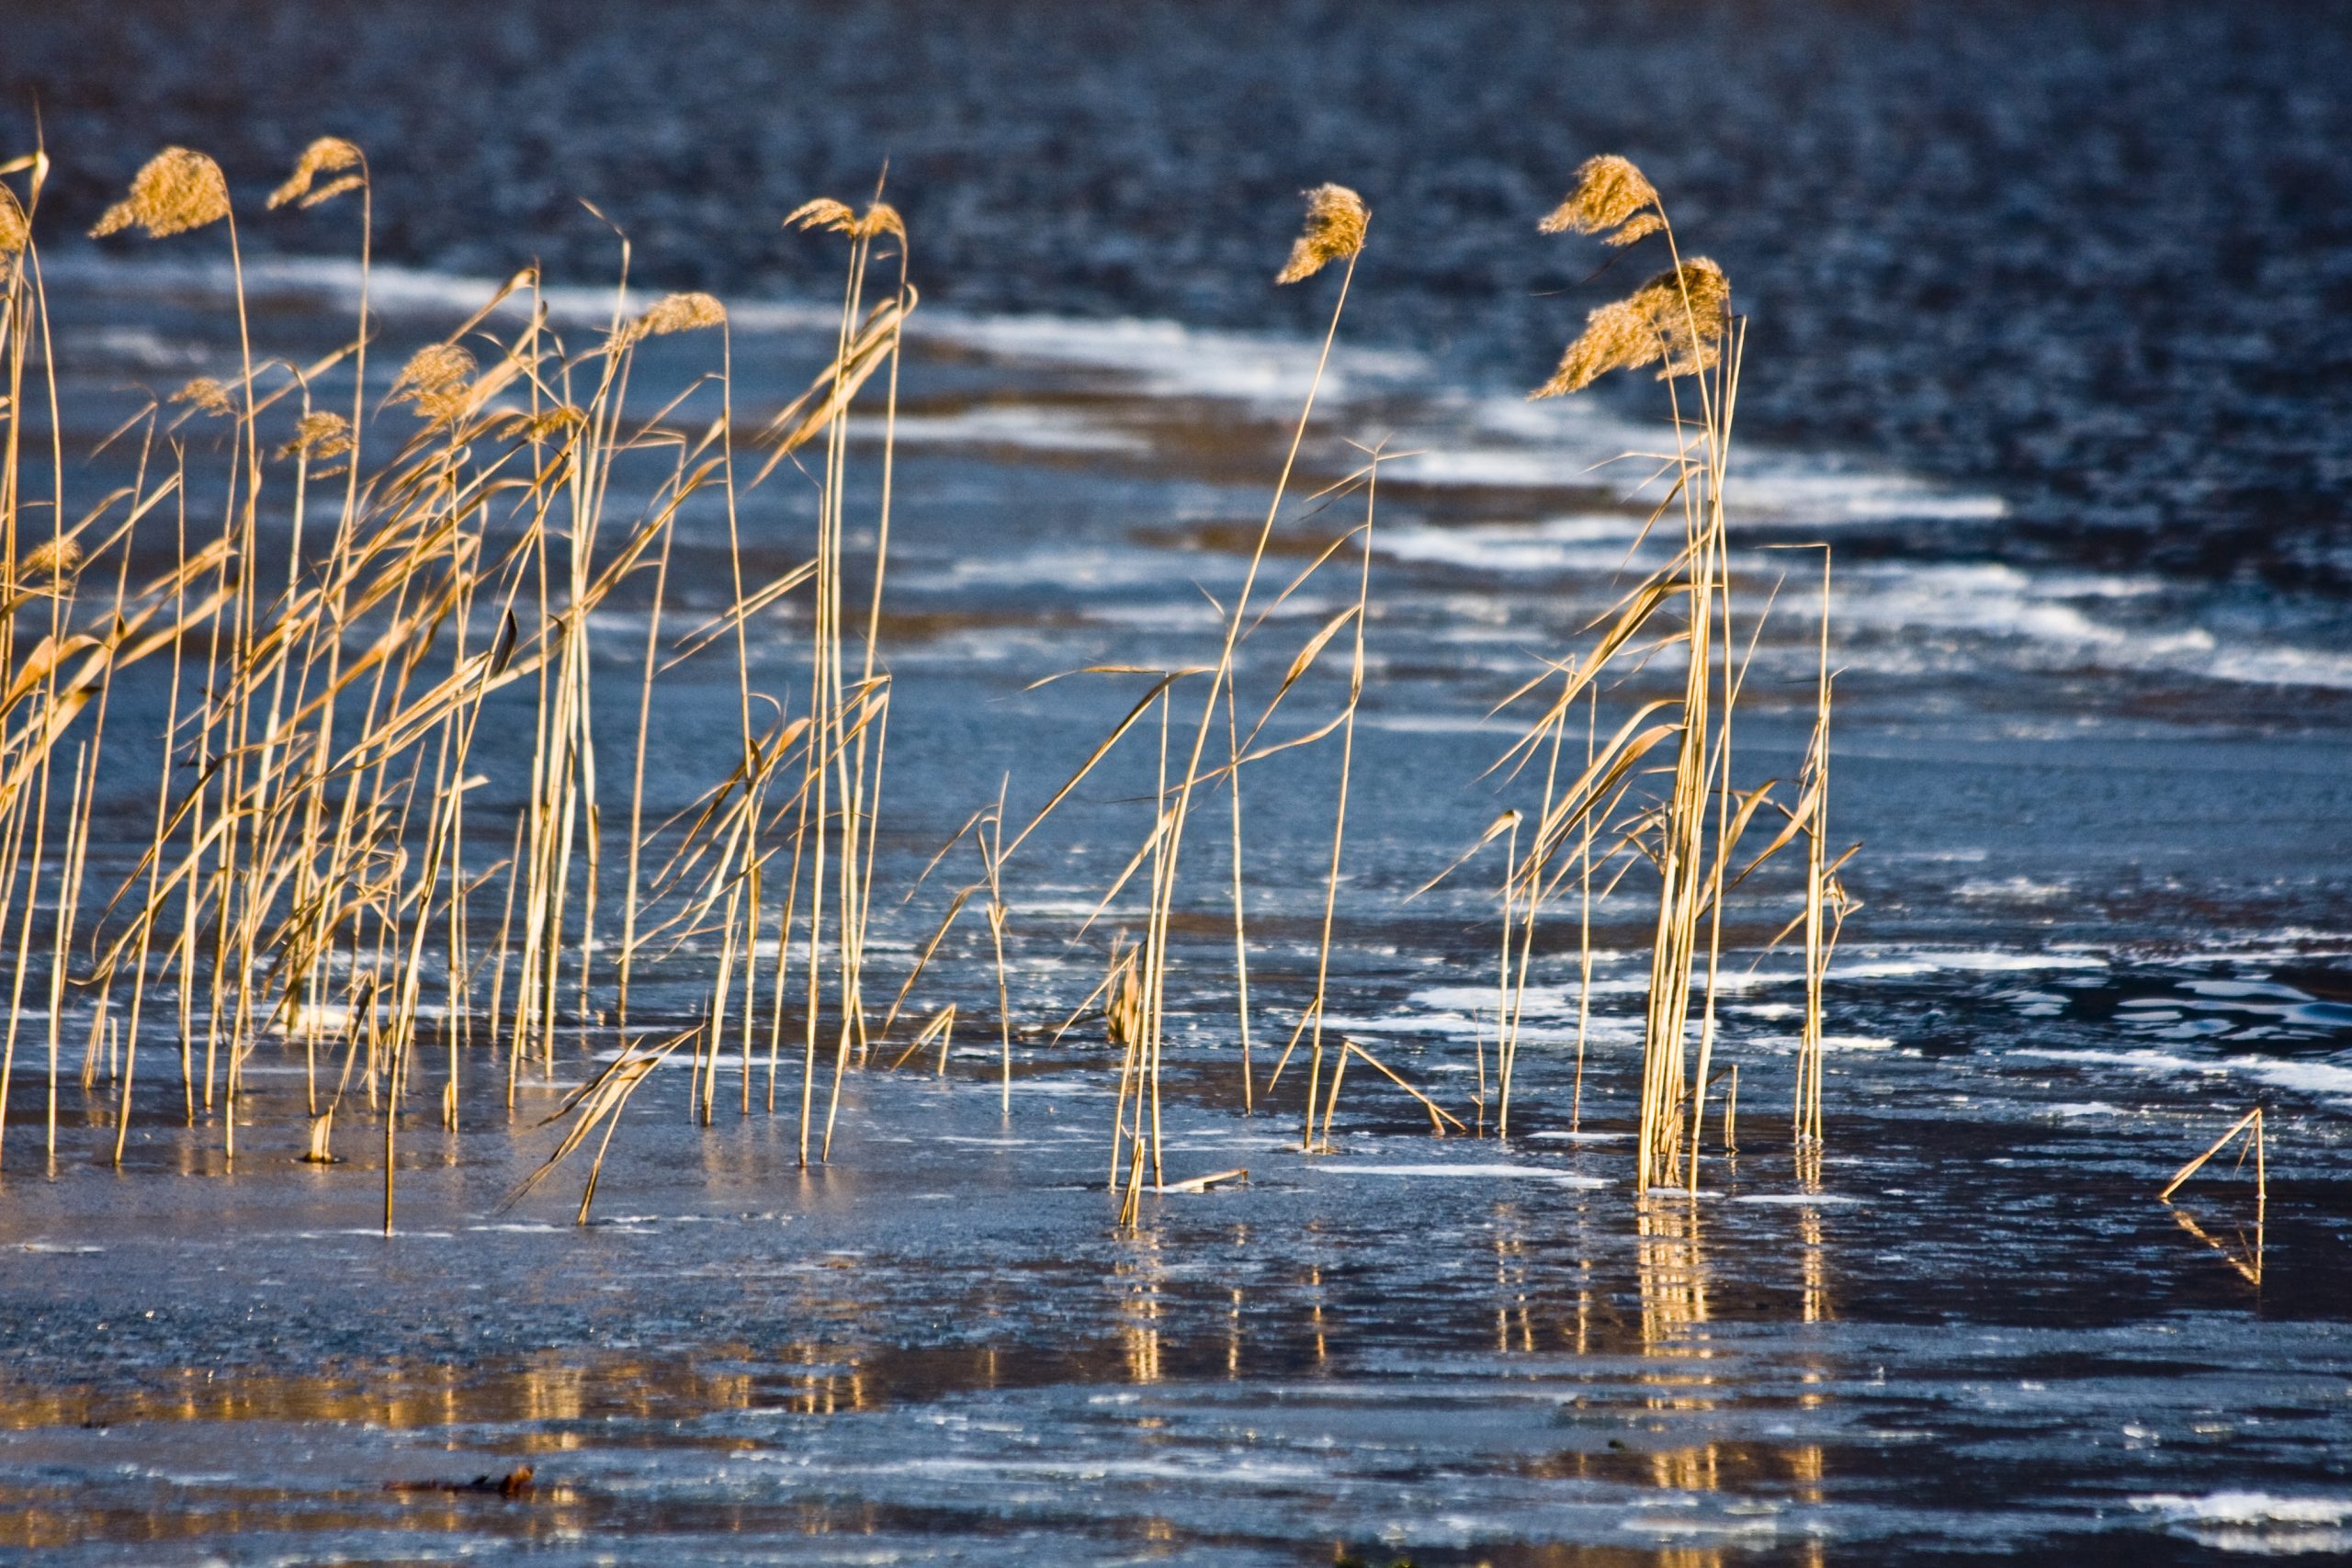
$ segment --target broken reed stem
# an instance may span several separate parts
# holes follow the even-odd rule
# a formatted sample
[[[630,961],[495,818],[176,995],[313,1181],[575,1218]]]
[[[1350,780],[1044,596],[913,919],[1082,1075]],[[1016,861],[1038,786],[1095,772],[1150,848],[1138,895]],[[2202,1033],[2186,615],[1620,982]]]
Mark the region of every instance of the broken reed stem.
[[[2168,1201],[2175,1191],[2230,1143],[2243,1134],[2246,1134],[2256,1161],[2258,1204],[2267,1204],[2267,1161],[2265,1149],[2263,1108],[2257,1106],[2237,1121],[2207,1149],[2178,1170],[2157,1195],[2158,1201]]]
[[[1511,946],[1515,889],[1521,872],[1518,855],[1518,836],[1521,815],[1515,810],[1507,814],[1508,824],[1502,883],[1499,897],[1501,914],[1498,952],[1497,1006],[1497,1071],[1499,1077],[1508,1039],[1511,979]],[[1486,1072],[1483,1031],[1479,1032],[1475,1043],[1474,1082],[1479,1126],[1483,1134],[1487,1103]]]
[[[1420,1103],[1430,1117],[1433,1135],[1442,1137],[1445,1124],[1451,1123],[1457,1132],[1466,1133],[1470,1131],[1461,1121],[1377,1058],[1359,1043],[1344,1038],[1323,1115],[1323,1140],[1328,1145],[1331,1118],[1337,1105],[1347,1058],[1351,1055],[1359,1057]]]

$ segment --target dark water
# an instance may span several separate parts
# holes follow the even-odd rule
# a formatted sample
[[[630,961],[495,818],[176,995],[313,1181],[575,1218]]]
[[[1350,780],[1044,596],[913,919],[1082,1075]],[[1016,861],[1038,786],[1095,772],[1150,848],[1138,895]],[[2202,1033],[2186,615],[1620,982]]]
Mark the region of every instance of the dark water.
[[[351,5],[229,3],[1,6],[0,128],[24,144],[36,98],[61,167],[60,213],[84,224],[157,143],[181,140],[220,155],[240,189],[265,192],[310,137],[330,130],[363,141],[382,175],[387,255],[492,276],[537,256],[580,278],[608,274],[614,243],[583,197],[630,231],[644,277],[741,291],[822,291],[826,252],[780,237],[776,219],[811,195],[867,190],[883,159],[915,233],[917,279],[935,299],[978,309],[1132,314],[1235,325],[1306,324],[1317,307],[1263,287],[1305,186],[1332,178],[1361,188],[1378,213],[1356,316],[1366,336],[1437,351],[1475,384],[1532,386],[1592,301],[1594,253],[1533,233],[1580,159],[1600,149],[1634,155],[1675,202],[1685,234],[1727,266],[1754,324],[1755,377],[1743,416],[1772,433],[1999,488],[2012,515],[1963,545],[1987,559],[2049,554],[2341,595],[2352,581],[2341,434],[2352,408],[2352,33],[2333,4],[2065,3],[1275,3]],[[254,223],[260,244],[319,250],[318,220]]]
[[[1605,899],[1580,1116],[1572,911],[1541,930],[1509,1141],[1436,1140],[1414,1102],[1360,1068],[1333,1122],[1338,1153],[1295,1153],[1296,1070],[1238,1115],[1221,801],[1198,855],[1173,980],[1170,1179],[1246,1166],[1248,1183],[1149,1200],[1119,1234],[1103,1188],[1117,1058],[1084,1023],[1055,1043],[1135,893],[1079,933],[1149,820],[1150,758],[1116,756],[1010,868],[1014,1084],[1003,1108],[984,927],[953,938],[910,1005],[965,1010],[945,1073],[878,1061],[850,1077],[835,1160],[798,1169],[788,1118],[686,1122],[684,1073],[660,1073],[632,1104],[597,1201],[598,1224],[570,1225],[572,1176],[501,1207],[553,1134],[534,1124],[618,1043],[595,1028],[535,1077],[510,1124],[481,1061],[454,1138],[426,1112],[401,1132],[401,1235],[377,1235],[381,1149],[363,1123],[338,1142],[348,1163],[301,1166],[299,1055],[266,1046],[229,1173],[217,1118],[181,1126],[170,1040],[141,1069],[142,1115],[118,1175],[105,1162],[113,1099],[66,1081],[60,1158],[45,1167],[39,1086],[19,1087],[0,1174],[0,1546],[37,1562],[1752,1563],[2004,1560],[2138,1563],[2352,1555],[2352,658],[2336,570],[2342,111],[2325,90],[2344,43],[2312,12],[2180,9],[372,11],[334,32],[268,19],[232,34],[142,7],[19,28],[1,72],[41,83],[51,140],[107,167],[59,188],[91,203],[165,136],[213,146],[243,191],[320,125],[321,98],[402,179],[438,197],[390,220],[395,254],[442,265],[378,279],[384,365],[465,314],[522,254],[604,276],[605,243],[569,205],[575,191],[610,203],[665,280],[731,284],[744,404],[779,405],[822,362],[822,316],[797,303],[832,258],[784,244],[767,209],[866,175],[878,149],[916,229],[924,331],[914,340],[898,471],[886,648],[897,700],[876,963],[892,986],[968,864],[896,905],[933,850],[1009,775],[1013,817],[1034,808],[1133,700],[1132,680],[1029,683],[1078,664],[1196,662],[1216,635],[1313,363],[1258,281],[1280,255],[1297,184],[1357,168],[1380,214],[1298,496],[1360,460],[1350,439],[1416,455],[1384,469],[1333,1023],[1464,1115],[1491,1068],[1496,946],[1487,867],[1407,898],[1534,782],[1478,775],[1512,738],[1491,707],[1612,597],[1643,505],[1592,465],[1657,437],[1642,388],[1620,400],[1529,409],[1514,389],[1595,291],[1518,231],[1598,145],[1623,145],[1691,196],[1688,221],[1741,278],[1756,276],[1755,405],[1734,519],[1744,615],[1787,572],[1742,700],[1743,776],[1792,776],[1810,722],[1815,630],[1804,563],[1762,547],[1829,536],[1838,547],[1835,822],[1866,845],[1830,986],[1826,1156],[1792,1156],[1786,1110],[1797,1010],[1792,959],[1758,953],[1792,908],[1784,878],[1727,925],[1721,1054],[1743,1068],[1736,1157],[1709,1119],[1700,1197],[1636,1195],[1628,1130],[1638,1047],[1645,889]],[[86,451],[152,387],[233,363],[220,274],[191,244],[51,263],[69,450]],[[1334,759],[1302,752],[1246,792],[1256,1064],[1310,996]],[[664,677],[650,793],[688,802],[729,764],[733,674],[721,662]],[[336,341],[350,276],[337,265],[257,268],[257,319],[273,348],[315,355]],[[2257,1100],[2268,1120],[2268,1202],[2215,1167],[2171,1207],[2151,1196]],[[1277,612],[1244,651],[1242,691],[1260,704],[1344,591],[1317,579]],[[805,486],[773,484],[746,502],[756,578],[808,552]],[[500,855],[527,779],[512,735],[487,741],[477,866]],[[1359,497],[1286,512],[1272,571],[1280,585],[1361,515]],[[616,748],[632,727],[643,604],[625,597],[597,733]],[[682,518],[676,585],[705,610],[724,603],[723,518]],[[804,606],[763,619],[754,683],[790,691]],[[706,368],[706,341],[650,345],[646,398]],[[385,1488],[535,1467],[527,1497]],[[1273,731],[1319,721],[1344,689],[1318,670]],[[693,1006],[657,979],[639,1005],[657,1023]],[[1620,715],[1674,674],[1655,669],[1608,696]],[[559,322],[582,331],[604,308],[559,296]],[[122,843],[94,850],[94,881],[120,876]]]

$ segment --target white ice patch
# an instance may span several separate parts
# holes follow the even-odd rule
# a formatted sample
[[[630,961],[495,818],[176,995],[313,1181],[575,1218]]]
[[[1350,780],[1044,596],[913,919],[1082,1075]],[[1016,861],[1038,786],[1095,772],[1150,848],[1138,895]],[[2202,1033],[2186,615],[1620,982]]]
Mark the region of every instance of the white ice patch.
[[[1111,428],[1066,410],[1023,404],[989,404],[949,414],[899,414],[893,431],[897,441],[917,445],[1009,447],[1039,451],[1129,453],[1147,452],[1149,444],[1135,433]],[[866,438],[878,440],[883,430],[879,423],[861,427]]]
[[[2244,1077],[2279,1089],[2330,1098],[2339,1104],[2352,1104],[2352,1067],[2322,1062],[2295,1062],[2253,1057],[2200,1060],[2147,1049],[2109,1052],[2048,1048],[2018,1048],[2007,1053],[2010,1057],[2085,1064],[2157,1076]]]
[[[2222,641],[2205,626],[2127,626],[2100,617],[2089,607],[2146,597],[2161,591],[2154,579],[2052,571],[2030,572],[2006,564],[1912,564],[1850,566],[1843,575],[1838,614],[1844,626],[1869,634],[1849,654],[1850,663],[1898,672],[1917,669],[1919,634],[1938,629],[2036,645],[2063,665],[2157,671],[2242,683],[2352,687],[2352,656],[2336,649]]]
[[[2131,1498],[2133,1510],[2154,1516],[2162,1525],[2216,1551],[2276,1556],[2352,1553],[2352,1496],[2288,1496],[2251,1491],[2223,1491],[2200,1495],[2154,1495]]]
[[[1885,954],[1832,966],[1828,976],[1833,979],[1861,979],[1902,977],[1945,971],[1988,973],[2020,972],[2068,969],[2098,969],[2109,967],[2106,959],[2078,952],[2049,952],[2034,953],[1995,950],[1892,950]]]
[[[1742,1195],[1733,1200],[1736,1202],[1776,1205],[1850,1205],[1861,1203],[1863,1200],[1850,1195],[1816,1193],[1760,1193]]]
[[[1612,1185],[1604,1179],[1540,1167],[1504,1163],[1350,1164],[1318,1164],[1309,1168],[1323,1174],[1417,1178],[1542,1180],[1576,1188],[1597,1189]]]

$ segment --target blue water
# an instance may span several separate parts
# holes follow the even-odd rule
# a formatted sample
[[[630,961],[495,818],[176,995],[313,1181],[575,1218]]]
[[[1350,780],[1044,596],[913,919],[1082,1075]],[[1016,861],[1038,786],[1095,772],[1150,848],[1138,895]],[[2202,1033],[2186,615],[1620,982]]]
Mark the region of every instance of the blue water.
[[[456,1134],[433,1115],[439,1056],[400,1134],[398,1235],[378,1235],[380,1122],[354,1110],[327,1168],[302,1146],[299,1050],[266,1042],[232,1170],[217,1112],[184,1125],[175,1039],[151,1026],[120,1172],[108,1169],[117,1081],[77,1086],[87,1003],[69,994],[58,1156],[43,1158],[45,1016],[28,1010],[0,1168],[0,1551],[31,1562],[2211,1562],[2251,1554],[2352,1555],[2352,647],[2332,434],[2340,427],[2341,108],[2324,90],[2344,47],[2281,8],[1148,8],[1107,33],[1092,14],[1046,8],[380,10],[331,32],[249,6],[250,27],[142,9],[18,29],[0,83],[38,82],[66,215],[107,197],[150,141],[214,147],[243,195],[315,129],[360,135],[379,158],[383,391],[403,354],[465,315],[530,254],[548,258],[556,327],[583,341],[608,310],[609,236],[570,198],[588,194],[627,221],[640,277],[721,287],[732,307],[741,407],[765,417],[831,346],[817,279],[836,259],[774,231],[791,202],[891,175],[913,226],[922,309],[903,400],[883,656],[896,683],[873,964],[893,991],[948,898],[978,873],[968,849],[918,885],[941,842],[1003,784],[1024,822],[1136,698],[1133,678],[1030,688],[1087,663],[1197,663],[1213,646],[1304,390],[1328,291],[1296,305],[1261,287],[1295,219],[1295,187],[1356,179],[1379,216],[1269,569],[1270,593],[1363,519],[1361,496],[1311,500],[1361,462],[1360,442],[1397,453],[1382,469],[1330,1022],[1488,1136],[1438,1138],[1413,1100],[1351,1070],[1329,1156],[1298,1153],[1301,1079],[1270,1063],[1312,993],[1336,759],[1297,752],[1244,777],[1255,1114],[1243,1115],[1220,795],[1188,845],[1165,1107],[1171,1181],[1243,1168],[1207,1192],[1150,1196],[1122,1232],[1105,1190],[1118,1061],[1096,1018],[1051,1034],[1098,979],[1134,890],[1086,919],[1150,824],[1149,744],[1115,755],[1008,865],[1009,1096],[985,924],[967,916],[909,1000],[961,1017],[945,1066],[854,1063],[830,1163],[803,1171],[763,1055],[690,1122],[684,1072],[657,1071],[627,1111],[585,1227],[571,1225],[581,1171],[514,1189],[554,1145],[542,1118],[624,1043],[606,1019],[576,1021],[504,1112],[502,1062],[466,1055]],[[1623,146],[1689,193],[1687,222],[1726,262],[1756,316],[1732,514],[1742,637],[1769,597],[1734,742],[1743,778],[1794,776],[1813,713],[1813,557],[1766,546],[1836,546],[1834,832],[1863,843],[1828,989],[1827,1147],[1818,1162],[1791,1150],[1796,959],[1763,945],[1795,908],[1791,876],[1733,908],[1716,1053],[1741,1068],[1736,1153],[1711,1109],[1695,1199],[1628,1185],[1648,888],[1600,902],[1586,1065],[1577,1089],[1575,910],[1555,905],[1538,930],[1509,1138],[1494,1138],[1496,905],[1491,858],[1408,897],[1541,781],[1481,775],[1516,736],[1495,707],[1618,592],[1646,502],[1598,464],[1660,438],[1655,391],[1524,405],[1517,394],[1612,280],[1518,232],[1597,146]],[[51,256],[67,448],[86,453],[136,404],[235,364],[223,271],[198,242]],[[314,359],[341,340],[356,280],[312,234],[254,222],[255,318],[270,352]],[[734,676],[723,659],[664,675],[653,717],[649,806],[678,809],[731,765]],[[162,694],[129,684],[91,881],[131,869]],[[526,795],[527,693],[484,731],[467,863],[492,863]],[[1241,660],[1244,724],[1353,587],[1311,581],[1267,619]],[[747,570],[768,578],[809,553],[811,487],[787,470],[743,503]],[[607,778],[633,743],[640,592],[599,613],[614,650],[595,671]],[[714,505],[682,515],[673,630],[726,603],[725,519]],[[2233,1154],[2162,1205],[2154,1194],[2234,1118],[2266,1108],[2266,1203]],[[805,602],[789,599],[752,628],[755,687],[804,682]],[[632,1023],[681,1025],[707,942],[632,1001]],[[710,340],[646,346],[641,400],[708,367]],[[1302,734],[1344,691],[1336,662],[1314,671],[1268,728]],[[1605,694],[1603,729],[1677,683],[1662,662]],[[871,548],[872,426],[859,438],[852,552]],[[74,469],[93,497],[124,476],[127,447]],[[222,86],[266,73],[283,91],[266,112]],[[786,64],[806,76],[805,114],[775,107]],[[232,458],[184,426],[199,474]],[[618,471],[626,508],[662,464]]]

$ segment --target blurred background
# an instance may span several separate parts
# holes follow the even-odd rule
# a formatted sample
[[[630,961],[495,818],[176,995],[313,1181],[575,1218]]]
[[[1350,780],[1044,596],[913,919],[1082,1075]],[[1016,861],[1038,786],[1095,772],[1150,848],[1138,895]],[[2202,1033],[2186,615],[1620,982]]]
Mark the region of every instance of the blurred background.
[[[574,282],[609,279],[616,247],[582,198],[628,231],[645,283],[814,299],[831,290],[831,253],[779,232],[778,218],[810,195],[865,193],[882,171],[913,230],[915,276],[930,302],[970,310],[1161,316],[1197,325],[1297,327],[1321,305],[1267,286],[1309,183],[1358,186],[1378,214],[1349,334],[1432,352],[1467,386],[1532,386],[1602,292],[1593,247],[1544,240],[1532,228],[1589,152],[1625,152],[1666,191],[1682,231],[1728,267],[1755,334],[1741,419],[1749,432],[1997,491],[2007,514],[1854,540],[1855,551],[2042,558],[2218,579],[2331,599],[2352,588],[2352,32],[2336,6],[2059,0],[1988,4],[1216,0],[1132,4],[699,0],[658,5],[225,0],[75,6],[0,3],[0,140],[14,152],[42,134],[58,163],[53,224],[80,230],[156,145],[179,141],[216,154],[253,208],[311,136],[334,131],[363,143],[379,173],[379,252],[386,259],[499,276],[534,257]],[[315,222],[253,220],[255,246],[341,245]]]

